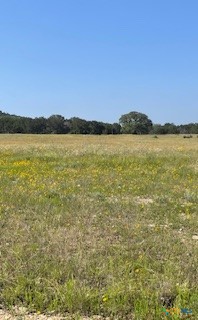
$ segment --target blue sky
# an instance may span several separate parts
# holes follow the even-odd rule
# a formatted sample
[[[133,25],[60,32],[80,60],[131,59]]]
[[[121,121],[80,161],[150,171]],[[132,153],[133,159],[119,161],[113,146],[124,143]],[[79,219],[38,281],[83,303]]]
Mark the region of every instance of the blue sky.
[[[117,122],[122,114],[132,111],[139,111],[145,113],[156,123],[173,122],[177,124],[193,122],[198,122],[198,0],[192,0],[15,0],[0,0],[0,110],[11,113],[33,117],[60,114],[67,118],[76,116],[89,120],[94,120],[110,122]]]

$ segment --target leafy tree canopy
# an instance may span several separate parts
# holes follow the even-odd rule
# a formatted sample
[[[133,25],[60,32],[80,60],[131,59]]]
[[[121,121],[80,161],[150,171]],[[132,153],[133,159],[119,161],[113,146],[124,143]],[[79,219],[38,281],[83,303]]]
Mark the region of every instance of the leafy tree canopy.
[[[62,134],[70,133],[75,134],[118,134],[122,133],[141,134],[181,134],[198,134],[198,123],[192,123],[180,125],[176,125],[173,123],[165,123],[164,125],[158,124],[152,124],[152,121],[148,117],[148,116],[142,113],[134,111],[127,114],[122,115],[120,119],[120,123],[112,123],[114,124],[99,122],[94,120],[92,121],[88,121],[77,117],[73,117],[70,119],[66,119],[60,115],[52,115],[48,118],[43,117],[33,118],[20,116],[7,113],[0,111],[0,133],[24,133],[43,134],[47,133]]]
[[[142,113],[134,111],[131,112],[127,114],[125,114],[120,117],[119,122],[122,128],[122,133],[133,134],[148,134],[150,131],[152,127],[152,122],[148,117],[148,116]]]

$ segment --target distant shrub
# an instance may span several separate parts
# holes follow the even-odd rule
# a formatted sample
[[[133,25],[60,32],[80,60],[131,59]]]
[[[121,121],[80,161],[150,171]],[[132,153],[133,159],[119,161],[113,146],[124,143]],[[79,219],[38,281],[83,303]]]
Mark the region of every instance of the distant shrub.
[[[193,138],[193,136],[191,135],[184,135],[183,138]]]

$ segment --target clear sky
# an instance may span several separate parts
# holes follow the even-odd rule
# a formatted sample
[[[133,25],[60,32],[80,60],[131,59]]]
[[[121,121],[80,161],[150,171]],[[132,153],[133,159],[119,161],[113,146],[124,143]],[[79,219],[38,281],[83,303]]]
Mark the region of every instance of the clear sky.
[[[90,120],[95,120],[113,123],[118,121],[121,115],[133,111],[139,111],[145,113],[156,123],[173,122],[177,124],[193,122],[198,122],[198,0],[0,0],[0,110],[6,112],[14,114],[34,117],[43,116],[47,117],[53,114],[60,114],[67,118],[75,116]]]

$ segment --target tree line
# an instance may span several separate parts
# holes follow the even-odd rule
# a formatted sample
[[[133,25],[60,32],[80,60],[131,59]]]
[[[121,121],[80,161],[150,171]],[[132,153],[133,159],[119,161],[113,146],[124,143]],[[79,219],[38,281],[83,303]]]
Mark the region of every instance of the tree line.
[[[142,113],[134,111],[127,114],[122,115],[119,120],[119,123],[113,123],[113,124],[96,121],[89,121],[76,117],[74,117],[67,119],[60,115],[52,115],[48,118],[42,117],[38,117],[34,118],[14,115],[0,111],[0,133],[20,133],[43,134],[93,134],[97,135],[106,134],[123,134],[121,133],[133,134],[198,134],[198,123],[193,123],[182,125],[176,125],[173,123],[165,123],[164,125],[158,124],[154,124],[148,117],[148,116]]]

